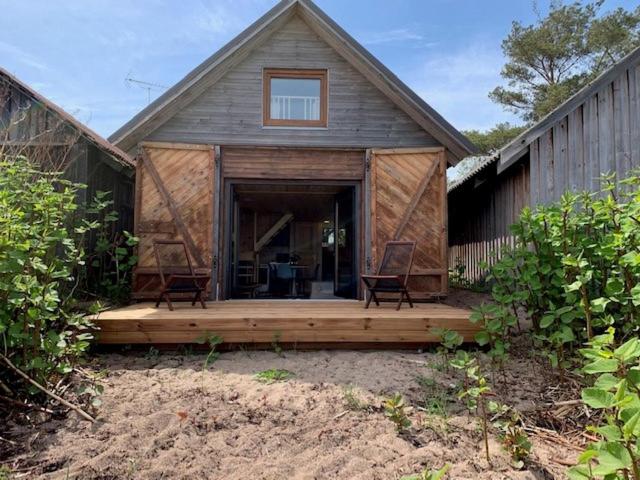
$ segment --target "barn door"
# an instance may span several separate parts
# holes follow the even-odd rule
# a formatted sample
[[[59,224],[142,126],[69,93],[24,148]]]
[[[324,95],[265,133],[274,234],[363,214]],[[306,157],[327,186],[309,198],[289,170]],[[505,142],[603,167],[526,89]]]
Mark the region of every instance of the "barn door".
[[[199,273],[211,274],[215,267],[214,245],[216,218],[214,212],[215,164],[215,149],[211,146],[148,143],[142,145],[139,152],[136,176],[135,235],[139,238],[138,253],[139,260],[134,274],[133,297],[139,299],[156,298],[160,283],[153,247],[153,239],[175,239],[184,241],[194,266]]]
[[[416,299],[427,299],[446,295],[448,289],[447,266],[446,193],[446,163],[444,149],[427,148],[415,149],[376,149],[368,152],[367,187],[367,200],[369,207],[367,233],[369,248],[367,264],[375,271],[382,256],[386,242],[393,240],[411,240],[417,243],[409,284],[409,288]]]

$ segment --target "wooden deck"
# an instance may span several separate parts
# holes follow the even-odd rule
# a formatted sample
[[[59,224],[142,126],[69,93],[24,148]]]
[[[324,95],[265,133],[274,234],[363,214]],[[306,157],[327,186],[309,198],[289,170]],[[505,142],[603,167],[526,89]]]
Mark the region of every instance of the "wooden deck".
[[[192,306],[188,303],[176,303],[176,309],[172,312],[164,305],[157,309],[150,303],[142,303],[100,313],[93,318],[101,330],[97,336],[100,344],[172,344],[193,342],[206,331],[220,335],[226,343],[271,343],[277,334],[281,343],[319,344],[344,343],[355,343],[424,344],[439,341],[430,331],[433,327],[443,327],[458,331],[467,341],[471,341],[478,328],[469,321],[470,311],[441,304],[418,304],[412,309],[405,304],[400,311],[395,311],[395,304],[388,303],[365,310],[361,301],[280,301],[237,300],[209,303],[207,310]]]

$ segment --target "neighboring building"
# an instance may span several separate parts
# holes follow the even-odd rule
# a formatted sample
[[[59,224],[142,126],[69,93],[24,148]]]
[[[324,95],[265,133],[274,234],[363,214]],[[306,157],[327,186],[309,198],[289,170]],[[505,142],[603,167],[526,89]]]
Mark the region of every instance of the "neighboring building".
[[[475,151],[470,142],[309,0],[284,0],[114,133],[109,139],[125,151],[138,155],[135,232],[141,240],[133,290],[138,299],[156,296],[159,278],[151,242],[158,238],[183,238],[199,270],[214,274],[212,298],[256,297],[361,298],[360,274],[377,266],[386,240],[411,239],[418,243],[410,284],[415,295],[424,298],[447,294],[446,167]]]
[[[480,162],[475,169],[448,186],[449,208],[449,262],[452,267],[460,262],[466,266],[469,281],[479,280],[485,274],[479,264],[510,240],[509,226],[515,222],[524,206],[543,204],[558,200],[565,191],[598,190],[602,173],[615,173],[617,179],[624,179],[630,170],[640,167],[640,49],[637,49],[568,100],[539,122],[524,132],[502,149],[493,157]]]
[[[133,192],[135,165],[130,156],[104,139],[47,99],[6,71],[0,68],[0,150],[9,149],[31,155],[38,162],[47,163],[46,168],[65,171],[67,179],[87,185],[87,188],[79,191],[80,201],[91,200],[98,191],[111,192],[115,210],[120,214],[118,221],[113,228],[117,230],[132,230],[133,220]]]

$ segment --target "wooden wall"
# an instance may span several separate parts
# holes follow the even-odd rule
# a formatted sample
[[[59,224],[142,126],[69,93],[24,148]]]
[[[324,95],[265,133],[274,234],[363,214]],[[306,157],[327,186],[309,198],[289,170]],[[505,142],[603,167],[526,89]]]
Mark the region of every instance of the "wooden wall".
[[[592,86],[582,91],[551,115],[524,133],[520,143],[516,141],[500,153],[500,162],[512,162],[506,157],[519,149],[525,155],[498,175],[498,162],[482,170],[449,193],[449,264],[452,269],[459,261],[467,267],[466,278],[472,281],[480,280],[485,274],[479,263],[491,257],[491,252],[499,250],[501,245],[509,242],[509,225],[513,223],[524,206],[544,204],[557,201],[565,191],[596,191],[600,189],[600,176],[605,173],[615,173],[617,180],[625,178],[631,169],[640,168],[640,49],[595,82]]]
[[[360,148],[414,146],[436,146],[440,144],[393,103],[324,41],[297,15],[293,18],[223,77],[186,107],[146,137],[147,140],[225,145],[280,145],[289,146],[356,147]],[[262,70],[269,67],[328,69],[328,128],[266,128],[262,126]]]
[[[449,268],[454,269],[459,262],[466,266],[465,279],[474,282],[481,280],[486,273],[480,266],[481,262],[491,262],[493,258],[492,253],[512,241],[510,234],[509,226],[515,222],[521,210],[529,203],[529,163],[525,161],[512,167],[497,177],[495,164],[485,168],[481,174],[450,192],[448,198],[449,220]]]
[[[558,120],[529,145],[531,168],[531,205],[548,203],[559,199],[565,191],[597,190],[600,186],[600,178],[603,173],[615,173],[618,179],[624,179],[631,169],[640,167],[640,65],[632,65],[621,70],[618,76],[595,92],[576,108]]]
[[[65,178],[74,182],[85,184],[88,188],[78,191],[78,202],[92,201],[98,191],[110,192],[114,210],[118,212],[119,218],[113,226],[114,231],[133,231],[133,212],[134,204],[133,193],[134,183],[133,174],[83,135],[80,131],[48,107],[32,97],[5,77],[0,75],[0,148],[11,148],[24,154],[32,154],[34,160],[47,164],[46,168],[65,171]]]
[[[289,149],[281,148],[231,147],[222,147],[222,174],[224,178],[259,179],[282,180],[286,179],[295,180],[361,180],[364,175],[364,150]]]
[[[416,248],[408,285],[414,299],[428,299],[445,296],[448,292],[447,269],[446,165],[445,150],[441,149],[378,149],[371,152],[367,195],[370,203],[368,215],[371,249],[370,255],[372,267],[377,268],[384,255],[385,244],[392,240],[416,241]]]

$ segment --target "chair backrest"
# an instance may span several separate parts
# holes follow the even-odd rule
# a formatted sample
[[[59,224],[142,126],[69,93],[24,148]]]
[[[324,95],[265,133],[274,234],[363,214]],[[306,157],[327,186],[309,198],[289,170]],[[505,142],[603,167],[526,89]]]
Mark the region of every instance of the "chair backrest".
[[[390,241],[386,243],[383,257],[378,269],[377,275],[395,275],[400,277],[402,283],[406,286],[413,261],[416,243],[412,241]]]
[[[276,277],[281,280],[291,280],[294,276],[293,271],[290,264],[286,263],[276,263]]]
[[[188,274],[193,275],[195,274],[185,243],[179,240],[154,240],[153,245],[159,272],[163,284],[165,284],[165,274]]]

